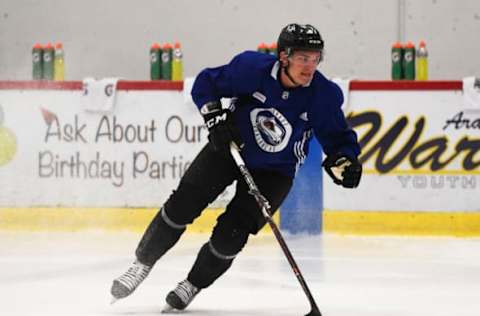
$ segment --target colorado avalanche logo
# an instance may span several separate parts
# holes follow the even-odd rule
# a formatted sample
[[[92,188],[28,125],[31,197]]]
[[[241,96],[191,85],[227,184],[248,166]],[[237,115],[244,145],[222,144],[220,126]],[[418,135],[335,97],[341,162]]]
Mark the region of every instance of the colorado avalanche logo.
[[[267,139],[270,144],[275,145],[279,145],[283,139],[285,133],[285,129],[281,126],[276,123],[274,117],[268,117],[259,115],[258,118],[257,126],[262,136]]]
[[[269,108],[267,109],[255,109],[251,111],[250,116],[251,121],[254,133],[255,139],[260,148],[267,152],[281,152],[287,145],[292,133],[292,128],[290,124],[284,116],[280,112],[273,108]]]

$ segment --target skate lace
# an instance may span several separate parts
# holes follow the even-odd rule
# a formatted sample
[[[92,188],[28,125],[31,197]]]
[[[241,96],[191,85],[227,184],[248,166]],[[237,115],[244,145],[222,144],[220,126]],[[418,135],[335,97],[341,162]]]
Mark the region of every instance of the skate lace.
[[[187,280],[184,280],[178,284],[174,291],[176,295],[180,298],[185,305],[188,305],[190,302],[199,291],[200,290],[193,285]]]
[[[118,281],[122,283],[128,288],[130,289],[130,290],[135,288],[146,278],[149,273],[151,269],[151,267],[145,265],[140,263],[135,262],[121,277],[119,277]]]

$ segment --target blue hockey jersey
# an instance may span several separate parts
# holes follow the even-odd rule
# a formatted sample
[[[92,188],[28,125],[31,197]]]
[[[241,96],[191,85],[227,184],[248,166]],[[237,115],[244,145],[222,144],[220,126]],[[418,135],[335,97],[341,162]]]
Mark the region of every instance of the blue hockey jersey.
[[[248,168],[274,170],[293,177],[305,159],[308,153],[308,145],[313,133],[327,155],[339,152],[356,159],[360,152],[356,134],[348,125],[341,109],[343,95],[340,88],[317,71],[309,85],[290,89],[284,88],[280,81],[280,64],[275,56],[251,51],[247,51],[234,57],[230,63],[219,67],[205,69],[197,76],[192,89],[192,98],[199,109],[208,102],[218,101],[222,98],[232,98],[232,109],[236,124],[246,145],[242,150],[242,156]]]

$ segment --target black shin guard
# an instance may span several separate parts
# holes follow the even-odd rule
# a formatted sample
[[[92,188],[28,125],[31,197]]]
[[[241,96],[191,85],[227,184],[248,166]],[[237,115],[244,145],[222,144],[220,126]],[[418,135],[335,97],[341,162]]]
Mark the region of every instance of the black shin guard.
[[[219,277],[225,272],[226,272],[233,262],[234,256],[228,257],[221,257],[213,253],[211,249],[211,245],[210,242],[203,245],[191,270],[188,275],[187,279],[196,287],[202,289],[207,287],[210,285]]]
[[[215,228],[211,238],[209,242],[203,245],[189,274],[187,279],[194,285],[199,288],[205,288],[209,286],[225,272],[229,269],[235,257],[243,248],[248,240],[249,234],[246,230],[234,229],[224,221],[220,221]]]
[[[178,225],[172,222],[165,213],[165,209],[163,207],[156,215],[145,232],[136,250],[136,258],[142,263],[148,265],[153,266],[159,258],[165,254],[179,239],[185,230],[185,225]]]

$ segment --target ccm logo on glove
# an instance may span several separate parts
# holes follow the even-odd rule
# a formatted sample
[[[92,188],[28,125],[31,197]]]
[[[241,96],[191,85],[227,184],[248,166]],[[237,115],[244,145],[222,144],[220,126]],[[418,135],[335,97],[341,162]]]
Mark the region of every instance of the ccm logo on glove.
[[[340,185],[346,188],[354,188],[358,186],[361,178],[362,170],[362,166],[357,159],[351,159],[346,156],[340,153],[333,155],[327,157],[322,164],[322,165],[327,173],[333,180],[335,184]]]
[[[218,111],[219,114],[218,114],[206,121],[206,125],[209,130],[221,122],[226,122],[227,120],[227,112]]]
[[[233,141],[240,150],[244,145],[244,144],[239,131],[236,125],[231,111],[227,109],[222,109],[220,103],[210,103],[200,109],[205,121],[205,124],[209,131],[208,139],[212,147],[215,151],[222,151],[229,152],[230,144]]]

